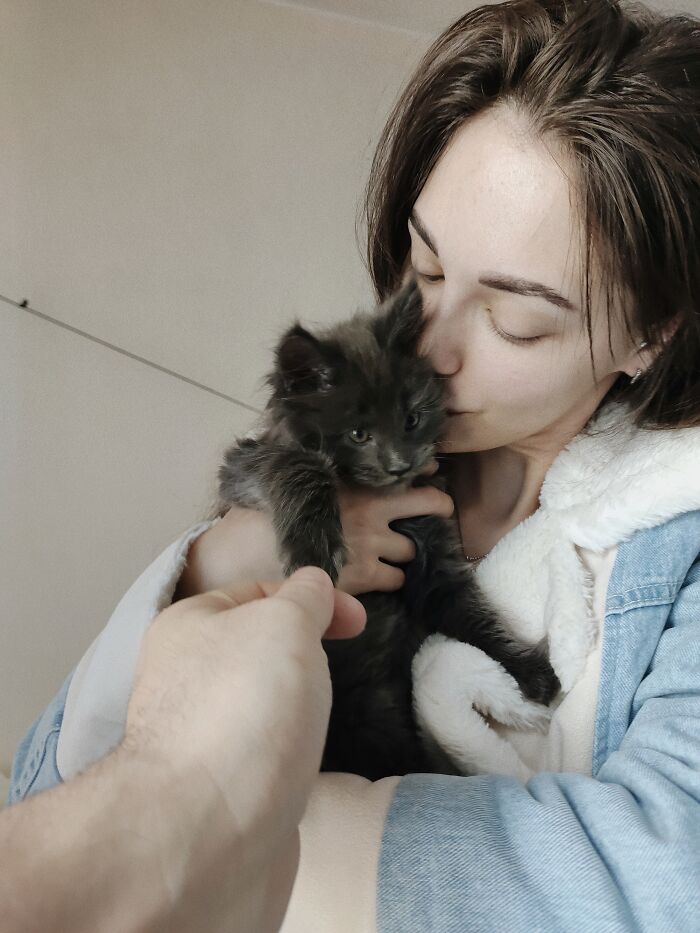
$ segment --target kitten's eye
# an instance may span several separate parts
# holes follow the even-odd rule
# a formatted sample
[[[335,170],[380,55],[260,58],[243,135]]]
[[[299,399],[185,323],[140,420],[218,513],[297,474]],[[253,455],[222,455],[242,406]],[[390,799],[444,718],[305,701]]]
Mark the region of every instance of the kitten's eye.
[[[420,422],[420,413],[416,412],[411,412],[406,416],[405,425],[405,430],[409,431],[413,430],[417,427]]]
[[[350,437],[356,444],[363,444],[371,439],[371,435],[364,429],[354,429],[349,432]]]

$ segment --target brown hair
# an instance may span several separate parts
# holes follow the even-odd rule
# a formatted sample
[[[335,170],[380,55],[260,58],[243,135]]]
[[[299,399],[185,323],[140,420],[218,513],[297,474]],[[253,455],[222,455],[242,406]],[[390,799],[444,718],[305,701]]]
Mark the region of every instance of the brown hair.
[[[700,65],[700,21],[686,15],[666,16],[638,4],[623,6],[618,0],[512,0],[476,8],[459,19],[432,44],[392,111],[375,153],[365,199],[369,270],[380,300],[397,288],[409,253],[408,216],[426,180],[456,130],[469,117],[496,104],[510,104],[527,115],[536,133],[554,135],[570,153],[578,170],[574,193],[581,217],[584,269],[582,289],[592,363],[590,268],[594,258],[601,272],[610,327],[610,310],[618,299],[629,337],[663,349],[637,383],[621,377],[607,396],[627,400],[637,424],[653,428],[700,425]]]

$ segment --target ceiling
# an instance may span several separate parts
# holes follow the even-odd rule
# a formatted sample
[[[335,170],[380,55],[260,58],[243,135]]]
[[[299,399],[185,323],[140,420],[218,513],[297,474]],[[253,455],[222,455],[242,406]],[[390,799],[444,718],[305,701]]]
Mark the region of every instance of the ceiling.
[[[422,33],[435,34],[468,10],[482,4],[480,0],[271,0],[280,4],[324,11],[330,13],[347,16],[384,25]],[[700,16],[700,0],[650,0],[649,5],[670,12],[684,12]]]
[[[271,0],[277,4],[318,10],[421,33],[435,34],[470,8],[481,5],[473,0]]]

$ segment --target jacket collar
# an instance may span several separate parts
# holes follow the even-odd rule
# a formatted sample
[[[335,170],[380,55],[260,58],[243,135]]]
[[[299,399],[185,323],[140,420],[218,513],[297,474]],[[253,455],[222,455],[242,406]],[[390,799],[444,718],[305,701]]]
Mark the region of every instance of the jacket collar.
[[[626,406],[614,402],[604,407],[585,433],[579,434],[558,456],[547,473],[540,496],[541,506],[556,517],[576,545],[600,552],[624,541],[639,530],[657,526],[684,512],[700,509],[700,428],[653,430],[636,428],[631,422]]]
[[[583,548],[601,553],[632,538],[639,531],[659,526],[684,513],[700,509],[700,427],[657,431],[633,426],[626,407],[616,403],[607,405],[580,435],[573,439],[554,461],[545,478],[537,511],[503,537],[476,569],[477,578],[491,601],[511,623],[516,635],[533,642],[547,635],[552,663],[566,691],[579,677],[595,641],[598,625],[592,609],[593,581],[577,550]],[[659,564],[652,569],[646,561],[648,571],[659,573]],[[616,577],[615,586],[624,582]]]
[[[602,553],[620,545],[607,588],[606,614],[646,602],[672,603],[700,549],[700,428],[654,431],[635,428],[624,406],[608,404],[592,423],[561,452],[546,475],[538,510],[504,536],[474,571],[486,595],[517,636],[532,643],[547,637],[551,662],[567,694],[581,676],[598,634],[598,621],[593,610],[593,579],[582,560],[582,549]],[[413,662],[414,707],[423,732],[437,741],[467,773],[504,773],[526,780],[531,773],[512,744],[484,722],[483,714],[489,713],[496,721],[518,729],[542,728],[548,710],[524,700],[500,665],[475,648],[434,634],[422,645]]]

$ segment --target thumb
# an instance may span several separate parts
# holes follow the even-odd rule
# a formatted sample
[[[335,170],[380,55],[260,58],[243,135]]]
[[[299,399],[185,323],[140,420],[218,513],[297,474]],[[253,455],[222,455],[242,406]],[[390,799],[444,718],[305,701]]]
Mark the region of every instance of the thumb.
[[[334,614],[335,600],[335,592],[333,584],[327,573],[317,566],[306,566],[297,570],[279,586],[272,598],[279,599],[284,599],[292,603],[303,611],[305,618],[315,625],[319,637],[323,636],[330,624]]]

